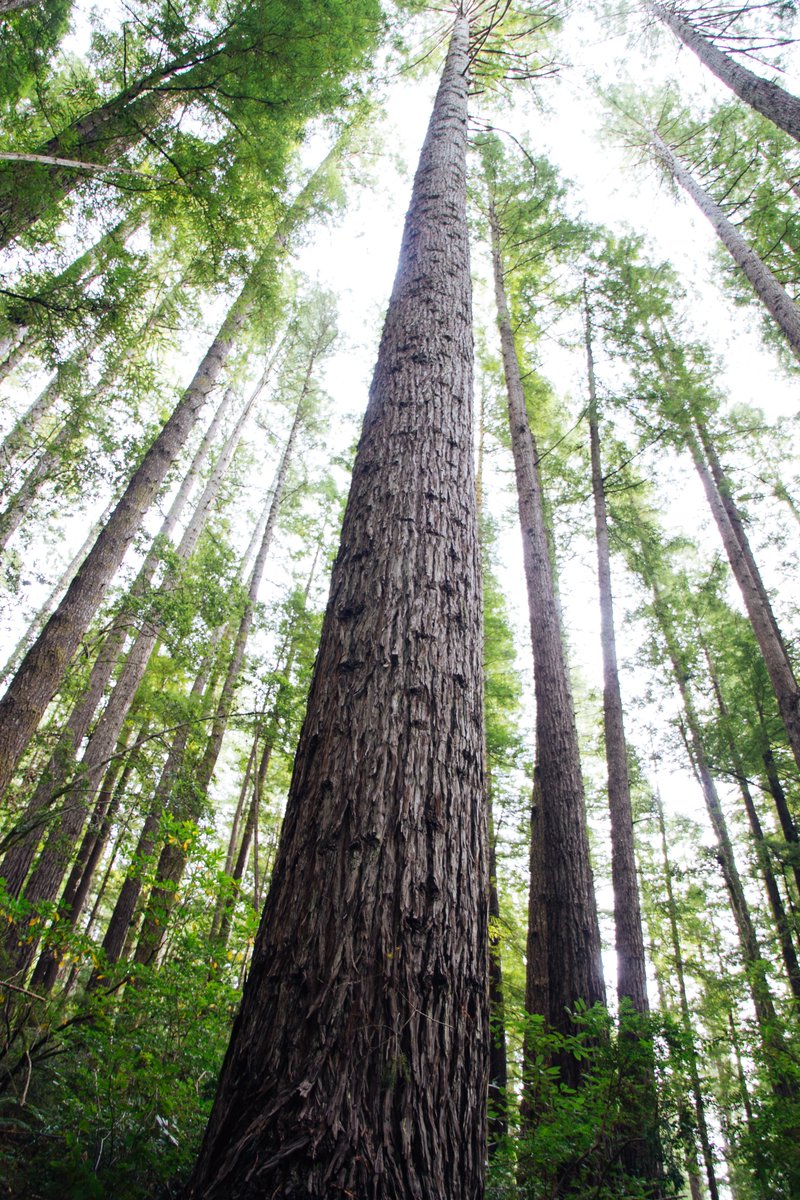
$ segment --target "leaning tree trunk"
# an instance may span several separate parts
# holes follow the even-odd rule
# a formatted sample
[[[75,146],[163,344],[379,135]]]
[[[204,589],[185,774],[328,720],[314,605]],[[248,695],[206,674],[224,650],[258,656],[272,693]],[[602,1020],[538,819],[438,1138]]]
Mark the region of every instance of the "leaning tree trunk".
[[[493,201],[490,216],[495,288],[517,488],[533,652],[536,707],[538,803],[537,823],[542,849],[538,860],[542,875],[534,884],[545,910],[537,924],[543,932],[541,949],[547,959],[546,969],[529,960],[528,969],[548,980],[543,1015],[554,1030],[574,1034],[572,1016],[577,1001],[606,1004],[599,929],[590,859],[578,741],[550,557],[536,447],[530,427],[505,290],[499,226]],[[581,1078],[581,1062],[566,1053],[558,1058],[565,1083],[575,1087]]]
[[[767,789],[773,801],[783,837],[789,846],[795,848],[792,855],[793,873],[798,897],[800,897],[800,836],[783,787],[770,741],[765,712],[758,696],[756,702],[758,722],[755,732],[759,745]]]
[[[129,631],[130,620],[124,610],[115,620],[96,657],[85,689],[73,707],[57,745],[19,823],[25,833],[8,852],[0,866],[0,873],[10,894],[19,895],[38,846],[54,800],[65,793],[64,785],[75,763],[75,758],[117,664]],[[130,590],[130,597],[141,597],[150,585],[160,562],[162,553],[184,511],[197,480],[211,452],[214,442],[232,401],[233,391],[227,389],[182,481],[150,549]],[[108,753],[121,727],[121,722],[109,742]],[[73,808],[66,814],[71,820],[76,815]]]
[[[393,1200],[434,1195],[439,1200],[477,1200],[482,1193],[485,1152],[487,894],[483,762],[480,577],[472,452],[472,333],[466,195],[468,21],[458,17],[417,174],[358,454],[278,856],[246,987],[199,1160],[187,1193],[193,1200],[268,1195],[316,1198],[347,1194]]]
[[[704,646],[704,653],[732,768],[738,783],[752,836],[757,860],[772,913],[788,982],[796,1002],[800,1003],[800,968],[792,936],[792,929],[771,864],[770,852],[750,789],[748,778],[731,728],[728,709],[708,651]]]
[[[60,818],[51,829],[37,865],[25,889],[25,898],[31,905],[56,898],[74,846],[83,827],[89,807],[99,786],[107,762],[133,704],[161,632],[159,620],[149,622],[138,632],[105,708],[88,741],[70,789],[69,800]],[[192,552],[202,527],[189,524],[175,551],[178,561],[185,561]],[[220,456],[227,467],[233,452],[230,448],[231,440],[241,434],[241,420],[226,443]],[[212,483],[218,491],[224,472],[215,469],[206,486],[204,494]],[[173,512],[180,500],[180,491],[165,522],[171,534],[174,523]],[[26,941],[23,954],[30,957],[37,940],[29,937]],[[208,434],[213,430],[229,399],[227,392]],[[188,497],[187,479],[196,477],[196,459],[192,469],[183,482],[182,489]],[[202,453],[209,434],[197,454]]]
[[[715,76],[745,102],[795,139],[800,141],[800,99],[773,82],[759,77],[722,51],[696,29],[674,8],[653,2],[650,6],[657,17],[712,71]]]
[[[708,219],[726,248],[751,284],[754,290],[783,333],[795,357],[800,358],[800,311],[770,270],[725,215],[720,207],[697,182],[673,151],[657,133],[651,132],[651,139],[654,152],[666,169],[694,201],[704,216]]]
[[[186,800],[177,815],[182,822],[196,822],[201,818],[225,735],[241,673],[267,557],[271,545],[310,381],[315,358],[312,354],[290,432],[278,469],[259,548],[249,579],[247,599],[240,619],[206,745],[187,793]],[[162,850],[147,911],[143,920],[136,960],[149,963],[157,958],[188,859],[187,850],[179,842],[168,842]]]
[[[252,295],[245,284],[173,413],[146,454],[116,508],[75,577],[67,593],[20,666],[0,704],[0,797],[5,792],[17,763],[46,708],[61,683],[72,658],[132,540],[166,476],[193,429],[244,324],[252,302]]]
[[[739,516],[718,461],[713,473],[694,434],[688,432],[687,442],[721,536],[732,571],[741,591],[751,625],[763,657],[794,758],[800,769],[800,693],[790,660]],[[700,425],[705,444],[711,445],[705,429]],[[724,493],[718,481],[726,487]]]
[[[682,732],[688,757],[701,787],[712,827],[717,841],[717,856],[729,898],[738,934],[740,949],[761,1040],[767,1059],[767,1068],[775,1095],[784,1099],[794,1094],[794,1088],[779,1064],[785,1053],[766,970],[766,966],[739,873],[726,820],[705,752],[701,727],[687,683],[688,676],[659,587],[651,577],[649,583],[653,591],[655,615],[666,646],[673,673],[681,698],[685,716]]]
[[[115,963],[121,957],[143,885],[144,866],[155,850],[164,811],[177,776],[181,768],[192,728],[192,720],[186,719],[175,731],[166,760],[162,768],[149,809],[139,835],[137,846],[107,927],[102,946],[107,963]],[[194,681],[190,694],[191,700],[198,706],[205,692],[215,659],[218,640],[218,635],[212,641],[210,652],[206,656]]]
[[[215,383],[256,300],[259,280],[265,271],[274,269],[274,260],[286,250],[291,235],[313,211],[320,190],[325,184],[331,163],[337,160],[348,139],[345,134],[313,173],[285,213],[237,297],[176,410],[148,452],[112,516],[58,608],[23,661],[0,704],[0,798],[4,794],[16,765],[55,691],[59,687],[71,659],[133,537],[145,512],[195,423],[207,395]]]

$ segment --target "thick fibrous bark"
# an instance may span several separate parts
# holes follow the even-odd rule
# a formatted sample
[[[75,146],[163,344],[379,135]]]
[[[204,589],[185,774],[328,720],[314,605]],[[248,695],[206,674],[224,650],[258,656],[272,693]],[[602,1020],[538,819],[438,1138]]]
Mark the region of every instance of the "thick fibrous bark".
[[[618,969],[617,989],[620,1000],[627,997],[639,1013],[646,1013],[649,1009],[644,941],[636,864],[631,800],[614,622],[607,512],[599,439],[596,389],[589,308],[587,300],[585,329],[590,399],[589,418],[592,483],[594,500],[604,679],[604,723],[610,819],[615,932]]]
[[[773,82],[759,77],[722,51],[696,29],[675,9],[654,2],[651,6],[656,16],[727,86],[745,102],[795,139],[800,141],[800,99]]]
[[[696,421],[707,456],[710,449],[713,456],[711,470],[701,447],[693,433],[687,433],[687,442],[722,539],[731,568],[739,586],[756,640],[761,651],[795,760],[800,768],[800,692],[787,651],[730,490],[704,426]]]
[[[490,215],[495,286],[515,469],[534,662],[536,704],[538,805],[535,834],[541,839],[537,878],[532,884],[546,911],[536,921],[547,966],[528,960],[528,970],[547,980],[546,1006],[541,1011],[553,1028],[566,1032],[574,1031],[570,1015],[577,1001],[605,1004],[599,929],[590,860],[578,742],[550,558],[537,453],[527,414],[520,369],[505,292],[499,228],[493,205]],[[560,1063],[566,1082],[578,1083],[581,1064],[566,1055]]]
[[[69,588],[63,600],[24,659],[0,704],[0,797],[5,792],[17,762],[63,678],[70,661],[103,598],[107,586],[119,566],[132,539],[172,465],[189,436],[247,317],[251,301],[245,285],[169,420],[144,457],[117,506]]]
[[[351,1194],[363,1200],[477,1200],[482,1193],[485,1146],[487,932],[479,564],[471,435],[472,338],[465,192],[467,21],[458,18],[417,175],[359,450],[275,869],[247,985],[189,1196],[230,1200],[267,1195],[302,1200]]]
[[[734,260],[748,279],[756,293],[783,333],[795,357],[800,358],[800,310],[756,252],[751,248],[733,224],[729,221],[718,204],[709,196],[680,161],[674,152],[655,131],[651,135],[653,149],[668,171],[693,200],[711,224]]]

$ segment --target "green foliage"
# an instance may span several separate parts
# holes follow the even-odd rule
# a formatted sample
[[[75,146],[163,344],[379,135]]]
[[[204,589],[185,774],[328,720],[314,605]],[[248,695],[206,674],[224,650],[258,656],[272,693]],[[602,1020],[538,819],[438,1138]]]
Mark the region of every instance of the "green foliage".
[[[666,1166],[661,1195],[676,1195],[680,1179],[671,1154],[678,1134],[666,1103],[656,1117],[652,1090],[641,1083],[653,1061],[653,1043],[665,1047],[675,1032],[671,1021],[654,1016],[646,1019],[625,1007],[616,1028],[606,1011],[598,1006],[575,1013],[573,1033],[563,1034],[548,1030],[539,1016],[525,1018],[521,1029],[514,1032],[526,1044],[522,1083],[526,1100],[516,1128],[490,1165],[486,1200],[550,1200],[591,1196],[601,1200],[618,1200],[619,1196],[640,1200],[656,1195],[653,1186],[635,1178],[624,1166],[626,1151],[646,1138],[659,1138]],[[559,1056],[568,1054],[582,1063],[582,1086],[576,1091],[560,1082]],[[664,1085],[668,1067],[664,1063],[659,1084]],[[670,1070],[675,1066],[671,1053]]]

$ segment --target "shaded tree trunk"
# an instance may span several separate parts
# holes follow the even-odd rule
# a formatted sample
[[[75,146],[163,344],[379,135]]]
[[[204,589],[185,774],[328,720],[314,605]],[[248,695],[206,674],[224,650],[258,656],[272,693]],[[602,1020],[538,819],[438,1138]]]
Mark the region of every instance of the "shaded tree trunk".
[[[571,1015],[577,1001],[605,1004],[600,938],[590,860],[578,741],[550,557],[537,452],[527,413],[519,362],[513,336],[504,283],[499,226],[493,202],[490,217],[495,288],[516,479],[533,652],[536,705],[538,802],[537,825],[542,848],[538,864],[541,875],[535,886],[546,912],[536,920],[548,966],[543,968],[529,957],[527,968],[548,981],[545,1007],[538,1009],[555,1030],[574,1033]],[[579,1083],[582,1065],[570,1055],[558,1056],[564,1082],[573,1087]]]
[[[712,472],[696,438],[690,433],[686,438],[699,476],[702,482],[733,573],[740,588],[753,631],[763,657],[794,758],[800,769],[800,692],[787,651],[735,505],[716,456],[716,471]],[[711,445],[707,432],[697,421],[705,445]],[[720,488],[718,481],[723,483],[725,491]]]
[[[305,1200],[349,1193],[369,1200],[435,1196],[440,1200],[477,1200],[482,1193],[485,1150],[487,931],[479,562],[471,433],[472,336],[465,177],[468,20],[458,17],[419,166],[351,487],[303,732],[297,754],[280,848],[242,1002],[199,1160],[187,1193],[193,1200],[279,1194]]]
[[[638,1013],[649,1012],[644,943],[635,853],[633,820],[615,634],[607,512],[598,423],[598,411],[592,342],[591,317],[585,290],[585,332],[590,402],[588,411],[593,495],[594,501],[604,680],[603,705],[609,805],[611,827],[612,881],[614,893],[615,936],[618,964],[618,999],[628,998]]]
[[[238,626],[221,691],[204,752],[193,775],[192,784],[177,815],[181,821],[197,821],[201,818],[222,745],[240,677],[262,578],[277,519],[314,363],[312,355],[290,432],[278,469],[259,548],[249,579],[247,599]],[[136,961],[152,963],[159,954],[176,896],[188,859],[186,849],[175,841],[163,846],[156,873],[156,878],[137,947]]]
[[[697,1051],[694,1036],[694,1023],[689,1005],[686,987],[684,960],[679,930],[677,908],[673,884],[673,872],[669,854],[663,808],[660,796],[655,795],[654,799],[661,842],[667,898],[667,907],[672,945],[674,967],[684,1034],[688,1053],[687,1060],[696,1124],[706,1175],[710,1200],[719,1200],[719,1194],[713,1150],[709,1133],[704,1099],[697,1062]],[[692,1169],[696,1163],[696,1149],[693,1143],[689,1148],[689,1173],[692,1196],[700,1196],[699,1182],[696,1170]]]
[[[0,703],[0,797],[4,793],[18,761],[52,697],[60,685],[68,666],[143,518],[193,428],[245,322],[252,301],[245,284],[174,411],[144,457],[117,506],[52,617],[26,655]]]
[[[657,17],[712,71],[715,76],[745,102],[795,139],[800,141],[800,99],[773,82],[759,77],[720,49],[704,36],[675,8],[652,2],[650,6]]]
[[[792,938],[792,932],[777,882],[771,864],[769,848],[766,842],[758,813],[749,786],[745,769],[730,728],[728,712],[719,682],[706,648],[705,656],[732,767],[738,781],[754,844],[759,868],[772,913],[788,982],[796,1001],[800,1003],[800,967]]]
[[[77,754],[123,650],[131,621],[125,610],[115,621],[103,642],[93,665],[86,688],[72,709],[57,746],[26,808],[20,824],[25,834],[4,858],[0,870],[10,894],[19,895],[40,841],[54,800],[65,793],[65,784],[74,766]],[[141,597],[150,585],[161,560],[162,548],[169,540],[184,511],[196,482],[211,452],[214,442],[232,401],[233,393],[229,388],[224,395],[184,477],[130,591],[130,597]],[[121,720],[107,742],[103,741],[103,752],[95,755],[96,770],[110,753],[121,726]],[[83,787],[91,787],[91,780],[81,780]],[[104,726],[106,731],[113,728],[110,719]],[[71,818],[73,825],[77,814],[72,810]],[[101,745],[97,739],[95,749]]]
[[[720,207],[697,182],[668,145],[656,132],[651,132],[653,150],[668,171],[693,200],[715,230],[731,256],[749,281],[757,295],[782,331],[795,357],[800,358],[800,311],[770,270],[724,214]]]

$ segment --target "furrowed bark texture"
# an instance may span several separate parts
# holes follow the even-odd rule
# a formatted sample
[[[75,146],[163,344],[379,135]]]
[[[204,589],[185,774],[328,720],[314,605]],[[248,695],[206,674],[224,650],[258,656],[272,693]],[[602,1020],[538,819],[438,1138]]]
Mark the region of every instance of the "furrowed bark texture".
[[[0,797],[5,792],[17,763],[46,708],[61,683],[70,662],[132,540],[145,514],[194,426],[245,321],[250,305],[245,284],[173,413],[146,454],[118,504],[56,610],[22,662],[0,704]]]
[[[482,1193],[485,1150],[487,935],[479,562],[471,433],[471,304],[465,200],[467,21],[459,17],[421,157],[359,450],[276,865],[250,972],[199,1161],[187,1194],[195,1198],[281,1197],[301,1200],[350,1194],[366,1200],[477,1200]]]
[[[589,418],[592,483],[594,500],[601,624],[601,640],[604,669],[604,723],[610,819],[615,932],[618,973],[617,990],[619,999],[628,998],[638,1013],[649,1012],[644,941],[636,864],[631,800],[615,633],[607,512],[599,437],[596,389],[589,308],[586,304],[586,343],[590,397]]]
[[[534,883],[546,910],[538,924],[546,957],[547,1001],[543,1014],[554,1029],[575,1032],[569,1015],[577,1001],[606,1004],[599,929],[590,859],[576,727],[551,566],[537,453],[527,413],[519,363],[513,336],[504,283],[499,227],[493,207],[491,219],[494,276],[516,479],[533,650],[536,705],[538,798],[537,832],[543,844],[537,863],[542,876]],[[575,1085],[580,1079],[580,1063],[566,1056],[560,1064],[566,1082]],[[541,968],[529,960],[529,969],[541,974]]]
[[[674,9],[653,3],[652,9],[655,14],[718,78],[746,103],[786,132],[796,140],[800,141],[800,99],[773,82],[757,76],[708,40]]]
[[[724,214],[721,208],[697,182],[671,149],[658,134],[652,133],[652,144],[656,154],[673,177],[694,201],[713,227],[726,248],[751,284],[757,295],[780,328],[796,357],[800,359],[800,311],[763,261]]]
[[[800,768],[800,692],[787,651],[741,521],[719,462],[715,455],[716,469],[713,473],[696,437],[689,433],[687,441],[695,466],[702,483],[732,570],[741,591],[750,622],[764,660],[795,761]],[[706,431],[700,426],[706,448],[711,445]]]

